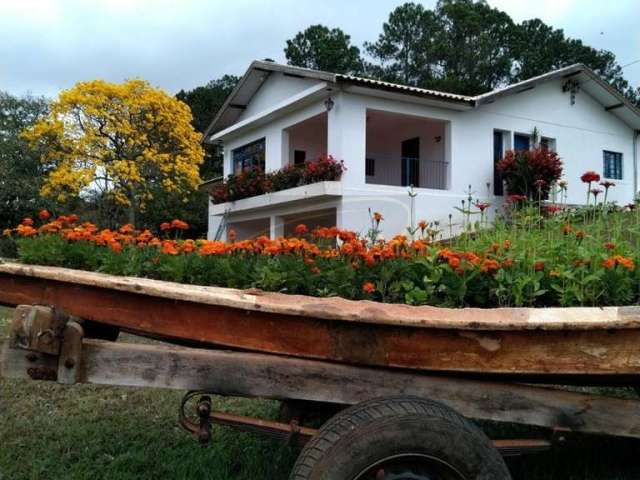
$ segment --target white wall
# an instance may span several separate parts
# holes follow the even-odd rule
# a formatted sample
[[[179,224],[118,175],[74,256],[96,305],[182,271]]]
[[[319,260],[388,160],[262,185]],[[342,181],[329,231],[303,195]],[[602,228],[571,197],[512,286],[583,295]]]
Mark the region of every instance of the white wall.
[[[260,87],[238,119],[239,121],[268,109],[274,105],[315,85],[321,82],[317,80],[287,76],[279,72],[272,72]]]
[[[314,160],[327,153],[327,115],[324,113],[304,121],[301,123],[293,126],[288,129],[289,148],[288,157],[283,158],[282,164],[293,163],[295,150],[301,150],[306,152],[306,160]]]

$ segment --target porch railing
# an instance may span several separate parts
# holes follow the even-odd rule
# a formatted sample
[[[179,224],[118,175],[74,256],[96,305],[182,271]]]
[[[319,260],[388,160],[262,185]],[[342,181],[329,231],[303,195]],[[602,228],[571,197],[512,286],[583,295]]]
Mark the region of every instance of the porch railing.
[[[375,157],[375,175],[371,176],[366,176],[366,182],[370,184],[401,186],[407,182],[414,183],[413,187],[447,190],[449,183],[449,162],[438,160],[428,160],[422,159],[416,160],[397,157],[393,158]],[[405,162],[405,169],[402,168],[402,162]],[[418,169],[417,175],[414,171],[408,170]]]

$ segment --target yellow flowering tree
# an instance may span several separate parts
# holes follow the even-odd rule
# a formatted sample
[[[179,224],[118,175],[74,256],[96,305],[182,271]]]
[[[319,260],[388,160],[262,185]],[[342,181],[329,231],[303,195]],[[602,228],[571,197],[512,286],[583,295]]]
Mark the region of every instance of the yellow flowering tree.
[[[201,134],[193,130],[190,107],[161,90],[154,88],[146,81],[136,79],[117,84],[98,80],[78,83],[70,89],[62,92],[57,100],[52,103],[49,115],[22,134],[40,154],[41,160],[48,168],[48,174],[41,191],[41,195],[63,201],[87,191],[98,191],[129,211],[129,222],[135,223],[136,217],[160,191],[185,198],[197,188],[200,181],[199,168],[203,161],[204,153],[201,143]]]

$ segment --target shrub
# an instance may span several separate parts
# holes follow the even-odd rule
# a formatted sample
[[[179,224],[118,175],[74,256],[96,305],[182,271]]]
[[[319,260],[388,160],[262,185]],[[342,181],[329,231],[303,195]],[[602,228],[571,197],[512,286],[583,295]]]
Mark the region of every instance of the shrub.
[[[306,162],[300,166],[288,165],[279,170],[265,174],[263,171],[257,169],[227,176],[224,182],[216,186],[211,193],[211,197],[214,204],[229,202],[260,195],[265,193],[278,191],[323,181],[332,181],[339,180],[345,168],[343,161],[336,161],[332,156],[324,156],[315,160]]]
[[[547,200],[551,189],[560,178],[562,174],[562,162],[556,152],[540,147],[532,150],[509,150],[497,166],[507,186],[508,194],[513,195],[522,195],[531,200]]]

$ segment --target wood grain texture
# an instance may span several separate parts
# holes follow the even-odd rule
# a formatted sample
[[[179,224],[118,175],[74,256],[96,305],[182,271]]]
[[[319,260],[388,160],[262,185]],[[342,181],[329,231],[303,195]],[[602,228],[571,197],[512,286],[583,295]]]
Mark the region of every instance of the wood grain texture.
[[[261,354],[164,346],[115,343],[86,340],[83,346],[83,381],[96,384],[183,389],[206,389],[219,394],[280,399],[294,399],[345,404],[353,404],[372,398],[394,395],[415,395],[444,403],[466,416],[473,418],[517,423],[551,428],[559,427],[578,432],[604,434],[640,438],[640,402],[581,394],[546,388],[449,378],[385,369],[366,368]]]
[[[21,304],[55,305],[70,315],[120,327],[125,330],[176,341],[195,342],[199,344],[372,366],[396,367],[438,372],[554,377],[571,375],[603,378],[638,375],[640,371],[640,328],[560,330],[556,329],[472,330],[445,328],[413,327],[405,324],[389,324],[328,320],[313,316],[291,315],[198,302],[189,297],[178,299],[107,287],[14,274],[0,274],[0,302],[16,305]]]
[[[30,277],[141,294],[150,296],[246,310],[310,317],[319,319],[432,328],[475,330],[516,330],[520,329],[573,330],[636,328],[640,328],[640,306],[619,307],[525,308],[507,308],[485,309],[474,308],[452,309],[427,306],[414,306],[363,301],[354,301],[338,298],[322,298],[226,288],[189,285],[141,278],[125,277],[54,267],[26,265],[4,261],[0,263],[0,275]]]

